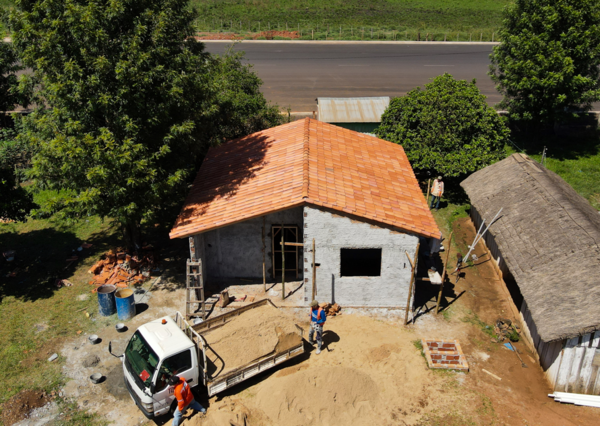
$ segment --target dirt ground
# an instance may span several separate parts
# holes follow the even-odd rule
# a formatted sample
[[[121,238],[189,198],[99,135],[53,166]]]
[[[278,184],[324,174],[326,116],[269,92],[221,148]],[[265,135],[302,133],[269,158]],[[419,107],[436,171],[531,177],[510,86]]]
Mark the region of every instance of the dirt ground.
[[[69,380],[62,391],[65,397],[75,400],[80,408],[100,414],[115,426],[127,426],[146,423],[147,420],[131,399],[124,385],[121,360],[108,353],[108,345],[111,341],[113,353],[120,354],[124,352],[126,345],[134,331],[142,324],[165,315],[173,315],[177,310],[184,311],[185,290],[174,284],[164,283],[159,280],[154,280],[145,284],[142,290],[135,295],[138,306],[145,310],[126,323],[128,329],[120,334],[115,330],[116,319],[106,319],[107,325],[102,331],[97,333],[101,340],[99,344],[92,345],[88,340],[88,336],[84,335],[66,342],[59,353],[67,359],[63,371]],[[96,371],[104,375],[104,380],[98,384],[92,384],[89,378]]]
[[[492,326],[498,318],[515,319],[495,270],[483,254],[487,251],[481,244],[475,251],[480,257],[476,265],[467,269],[456,284],[446,285],[440,314],[433,313],[438,288],[422,281],[418,282],[414,325],[402,327],[402,316],[392,310],[388,312],[360,310],[345,311],[342,316],[330,318],[326,325],[324,339],[327,349],[317,356],[313,350],[306,357],[274,372],[233,389],[227,394],[201,401],[208,409],[206,416],[194,415],[184,424],[188,426],[271,425],[436,425],[597,425],[599,409],[557,403],[547,396],[551,390],[534,355],[523,341],[514,344],[528,367],[522,367],[517,355],[499,343],[492,343],[490,336],[482,331],[486,324]],[[428,370],[424,358],[412,342],[421,338],[436,339],[458,339],[471,369],[468,373]],[[460,219],[454,223],[455,246],[450,252],[450,263],[456,263],[456,250],[464,254],[476,233],[469,219]],[[488,371],[501,379],[495,378],[482,370]]]
[[[189,412],[184,424],[188,426],[287,425],[416,425],[598,425],[598,409],[559,404],[547,396],[551,391],[533,354],[522,341],[514,344],[529,368],[523,368],[515,353],[494,342],[481,329],[501,318],[513,319],[508,299],[494,269],[483,255],[484,247],[474,250],[481,257],[476,266],[467,268],[458,283],[445,286],[441,314],[434,314],[435,299],[438,288],[422,281],[417,284],[414,324],[404,327],[402,309],[342,309],[342,315],[328,318],[324,335],[325,350],[319,355],[306,343],[306,354],[276,369],[253,378],[209,399],[199,391],[196,398],[209,410],[205,416]],[[67,359],[63,372],[71,379],[62,391],[66,397],[74,399],[82,409],[99,413],[114,425],[171,425],[171,419],[165,418],[148,421],[136,407],[124,387],[120,360],[111,356],[107,349],[109,340],[113,342],[113,352],[121,353],[134,330],[147,321],[183,309],[184,291],[175,284],[147,284],[148,294],[139,294],[148,308],[126,324],[130,328],[124,333],[117,333],[112,322],[98,334],[103,342],[92,346],[83,334],[66,342],[59,354]],[[428,369],[425,360],[415,342],[421,339],[458,339],[469,364],[470,372],[434,371]],[[476,231],[468,219],[460,219],[453,224],[457,248],[451,249],[450,264],[454,263],[457,250],[464,254]],[[308,331],[308,309],[283,307],[298,323]],[[93,386],[88,376],[98,371],[106,377],[102,383]],[[211,315],[218,315],[222,311],[215,309]],[[488,375],[484,369],[501,379]]]
[[[30,413],[35,409],[43,406],[53,399],[53,396],[41,391],[24,390],[13,396],[5,405],[5,408],[2,412],[2,422],[6,425],[11,425],[28,418]]]

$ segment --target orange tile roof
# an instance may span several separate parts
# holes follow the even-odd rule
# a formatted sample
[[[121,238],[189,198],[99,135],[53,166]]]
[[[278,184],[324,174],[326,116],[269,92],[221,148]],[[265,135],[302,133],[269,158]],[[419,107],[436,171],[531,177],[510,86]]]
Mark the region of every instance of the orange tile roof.
[[[210,150],[202,165],[182,210],[170,234],[171,238],[185,237],[274,212],[306,204],[324,207],[396,227],[418,235],[439,238],[441,234],[427,205],[403,148],[396,144],[330,124],[307,118],[230,141]]]

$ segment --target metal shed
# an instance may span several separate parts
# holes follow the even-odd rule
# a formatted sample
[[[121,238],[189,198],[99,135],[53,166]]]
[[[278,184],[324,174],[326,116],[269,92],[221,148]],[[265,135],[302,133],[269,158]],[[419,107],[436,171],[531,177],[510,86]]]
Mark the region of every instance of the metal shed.
[[[318,98],[318,117],[320,121],[332,124],[352,130],[364,133],[372,133],[378,127],[381,120],[381,116],[388,106],[390,101],[389,97],[359,97],[355,98]]]

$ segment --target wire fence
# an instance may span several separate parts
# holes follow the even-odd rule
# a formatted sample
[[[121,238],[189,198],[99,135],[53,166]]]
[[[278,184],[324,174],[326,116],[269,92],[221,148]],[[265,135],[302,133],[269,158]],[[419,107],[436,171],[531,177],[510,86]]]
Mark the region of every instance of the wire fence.
[[[499,42],[497,30],[484,29],[480,30],[455,31],[410,29],[400,26],[395,27],[353,26],[342,26],[338,25],[276,22],[218,20],[197,19],[195,23],[196,29],[200,36],[206,36],[217,34],[219,38],[259,39],[342,40],[355,40],[422,41],[433,41],[490,42]]]

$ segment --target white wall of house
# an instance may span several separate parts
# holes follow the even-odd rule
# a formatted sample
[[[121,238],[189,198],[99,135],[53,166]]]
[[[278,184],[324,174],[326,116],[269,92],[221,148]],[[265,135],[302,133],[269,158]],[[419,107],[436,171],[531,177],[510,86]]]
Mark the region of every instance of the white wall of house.
[[[547,380],[555,391],[596,395],[600,395],[600,331],[594,332],[564,340],[552,342],[543,342],[538,334],[536,326],[524,301],[520,310],[524,326],[523,330],[526,336],[534,346],[536,350]]]
[[[208,282],[231,278],[254,278],[262,280],[263,272],[262,234],[263,222],[263,216],[196,235],[197,247],[196,251],[200,254],[205,268],[204,277]],[[298,241],[302,242],[303,211],[302,207],[297,207],[264,216],[265,230],[265,255],[267,275],[267,280],[271,281],[272,271],[272,225],[296,225],[298,229]],[[302,251],[300,248],[298,259],[300,278],[302,278]]]
[[[385,228],[313,207],[305,206],[304,211],[304,238],[305,302],[309,303],[312,296],[312,240],[315,239],[317,269],[316,273],[317,301],[322,302],[336,302],[346,307],[354,306],[405,307],[407,301],[411,268],[405,252],[413,258],[419,241],[417,236]],[[356,249],[367,248],[381,249],[381,276],[341,276],[341,249]]]

